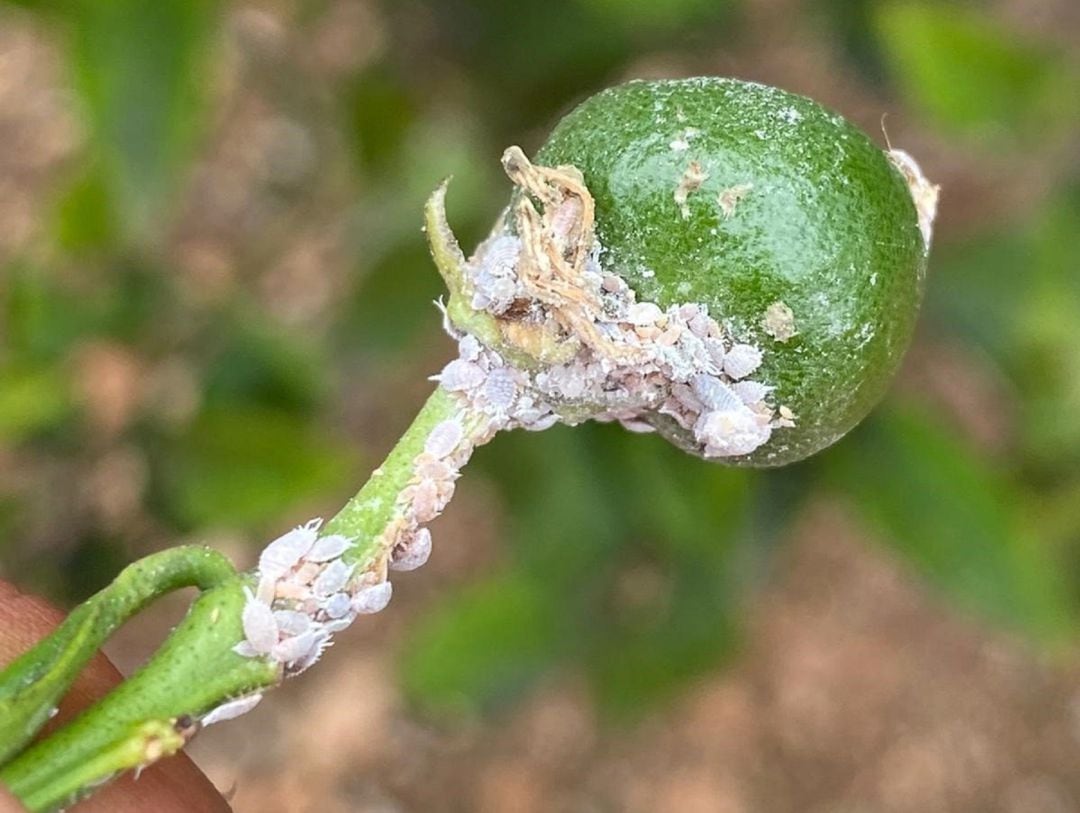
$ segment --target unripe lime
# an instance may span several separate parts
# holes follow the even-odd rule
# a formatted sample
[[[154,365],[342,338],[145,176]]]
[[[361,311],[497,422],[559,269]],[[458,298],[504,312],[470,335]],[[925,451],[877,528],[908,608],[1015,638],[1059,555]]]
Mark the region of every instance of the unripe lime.
[[[760,347],[764,360],[754,379],[773,388],[772,401],[795,412],[795,427],[775,431],[765,446],[729,462],[768,466],[799,460],[833,443],[860,421],[883,394],[911,337],[923,285],[927,246],[906,177],[871,139],[837,114],[804,97],[754,83],[714,78],[633,82],[596,94],[563,118],[536,157],[537,164],[577,166],[595,200],[597,236],[604,270],[625,278],[642,302],[705,304],[734,340]],[[691,449],[698,445],[675,424],[655,415],[652,422],[672,440]]]

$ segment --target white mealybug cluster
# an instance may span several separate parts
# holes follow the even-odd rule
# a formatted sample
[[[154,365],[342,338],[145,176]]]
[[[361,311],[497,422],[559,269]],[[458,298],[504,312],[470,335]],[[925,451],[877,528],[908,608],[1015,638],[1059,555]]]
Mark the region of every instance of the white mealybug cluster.
[[[440,304],[447,330],[458,340],[458,354],[433,378],[457,405],[456,413],[429,427],[374,547],[375,554],[359,572],[346,556],[354,541],[338,534],[320,535],[320,519],[298,526],[270,543],[259,558],[255,590],[248,589],[241,619],[244,638],[234,649],[239,655],[265,658],[280,665],[285,675],[300,673],[316,662],[336,634],[361,615],[382,611],[393,594],[387,571],[410,571],[424,564],[432,553],[432,535],[426,526],[442,512],[453,496],[459,472],[476,448],[504,429],[543,430],[558,422],[574,425],[586,420],[619,421],[631,431],[654,431],[656,424],[677,425],[707,458],[747,455],[768,441],[775,428],[794,426],[795,416],[786,406],[769,404],[773,388],[752,378],[764,360],[760,347],[736,340],[702,305],[690,303],[663,308],[653,302],[640,302],[624,280],[601,269],[602,248],[592,234],[593,201],[576,169],[535,167],[513,148],[503,158],[508,174],[528,193],[518,205],[515,231],[502,230],[484,242],[470,261],[461,257],[440,209],[429,231],[436,260],[457,257],[447,279],[459,306],[463,295],[474,314],[497,323],[495,340],[488,320],[485,341],[454,324],[449,309]],[[707,173],[691,163],[675,198],[682,206]],[[240,700],[207,714],[211,722],[245,710]],[[536,211],[532,199],[543,202],[544,215]]]
[[[259,557],[256,589],[245,589],[247,598],[241,617],[244,639],[233,649],[242,656],[267,658],[280,664],[286,675],[298,674],[313,665],[330,644],[332,635],[346,627],[359,615],[380,611],[390,599],[390,585],[384,575],[368,572],[358,576],[343,557],[353,540],[338,534],[319,535],[322,520],[316,519],[291,530],[269,544]],[[228,718],[218,715],[213,721]]]
[[[473,310],[498,325],[497,334],[487,328],[483,342],[465,325],[446,324],[449,332],[459,340],[459,354],[434,379],[461,401],[462,414],[483,415],[491,427],[539,430],[560,422],[572,425],[587,420],[618,421],[631,431],[652,431],[656,426],[696,443],[699,454],[714,458],[748,455],[770,440],[773,430],[794,426],[795,415],[788,408],[770,403],[773,391],[767,382],[753,379],[763,362],[762,348],[737,338],[710,315],[706,305],[687,303],[664,308],[653,302],[640,301],[622,277],[604,271],[601,261],[603,250],[593,231],[594,202],[580,174],[573,167],[534,167],[518,148],[510,148],[502,159],[509,177],[526,193],[508,213],[505,226],[481,245],[471,259],[462,258],[445,223],[441,193],[436,195],[433,227],[428,230],[436,256],[458,256],[451,273],[443,269],[453,297],[465,297]],[[690,161],[674,195],[682,210],[708,173]],[[433,493],[418,487],[413,499],[423,509],[433,501]],[[767,334],[776,342],[794,335],[794,327]],[[432,444],[449,444],[453,437],[432,437]],[[528,357],[524,363],[510,363],[521,355]]]
[[[684,304],[663,309],[651,302],[637,302],[634,291],[620,278],[600,271],[595,249],[580,281],[596,304],[593,345],[583,343],[567,360],[526,371],[508,364],[496,350],[483,346],[474,336],[450,330],[459,340],[459,355],[433,378],[462,401],[463,412],[484,415],[494,428],[544,429],[557,422],[576,424],[584,420],[619,421],[630,431],[653,431],[653,416],[664,416],[691,434],[703,456],[714,458],[747,455],[769,440],[774,428],[794,426],[794,416],[786,407],[782,415],[768,403],[773,388],[751,377],[761,366],[764,355],[758,346],[734,341],[702,304]],[[528,319],[534,324],[556,319],[534,297],[526,280],[519,275],[512,298],[518,302],[530,302]],[[487,241],[469,265],[471,269],[485,268],[484,253],[495,246],[501,255],[523,257],[522,251],[508,251],[506,242],[521,239],[504,234]],[[427,451],[441,452],[458,440],[459,431],[449,424],[432,432]],[[414,498],[423,509],[435,495],[418,487]]]
[[[432,536],[426,525],[443,511],[453,495],[460,470],[477,446],[489,439],[505,424],[505,420],[465,409],[456,416],[443,420],[431,428],[426,437],[422,452],[413,460],[411,481],[399,494],[394,513],[394,519],[386,528],[380,540],[380,549],[387,551],[387,567],[398,572],[412,571],[426,563],[432,553]],[[441,381],[454,380],[453,388],[448,389],[467,403],[474,398],[473,394],[484,388],[490,371],[484,354],[479,346],[471,347],[469,342],[464,342],[459,359],[450,363],[436,379]],[[460,369],[458,362],[467,363],[480,372],[479,377],[470,373],[468,386],[462,386],[455,378],[454,368]]]
[[[246,590],[247,599],[241,617],[244,638],[234,649],[241,656],[266,658],[281,665],[285,675],[298,674],[314,664],[330,644],[332,635],[350,625],[360,615],[380,612],[389,602],[393,591],[386,571],[410,571],[423,565],[432,553],[432,537],[425,525],[440,514],[453,495],[459,471],[475,448],[508,423],[507,409],[515,403],[519,387],[515,374],[507,375],[492,368],[491,354],[463,339],[460,356],[437,377],[446,390],[476,404],[486,403],[486,392],[491,391],[492,405],[489,411],[465,410],[430,427],[421,450],[411,462],[411,477],[396,499],[370,564],[361,572],[344,558],[354,541],[337,534],[319,535],[322,520],[314,520],[291,530],[269,544],[260,556],[255,590]]]

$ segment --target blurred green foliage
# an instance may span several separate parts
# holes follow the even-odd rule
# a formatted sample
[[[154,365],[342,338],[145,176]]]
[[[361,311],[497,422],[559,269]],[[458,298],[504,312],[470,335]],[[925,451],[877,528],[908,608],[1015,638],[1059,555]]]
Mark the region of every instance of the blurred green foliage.
[[[0,19],[36,24],[58,43],[84,137],[48,190],[37,237],[5,258],[0,286],[0,456],[12,470],[0,479],[0,554],[22,580],[68,600],[88,594],[128,557],[205,531],[251,532],[251,540],[345,499],[421,397],[400,382],[419,381],[449,354],[430,301],[441,292],[418,227],[423,199],[441,178],[452,173],[450,217],[466,245],[483,236],[507,198],[496,160],[509,142],[535,148],[558,113],[592,90],[636,72],[753,71],[771,56],[753,51],[754,2],[575,0],[537,5],[468,0],[369,3],[344,57],[319,57],[334,2],[299,3],[287,25],[209,0],[44,0],[0,7]],[[961,222],[960,202],[946,187],[918,359],[929,366],[948,347],[998,395],[961,410],[944,408],[935,388],[909,383],[850,438],[817,458],[782,472],[733,471],[687,458],[658,440],[600,426],[503,437],[480,453],[472,477],[487,477],[505,506],[506,554],[496,569],[441,597],[406,635],[402,680],[415,700],[433,712],[470,713],[510,701],[551,669],[580,669],[612,715],[632,718],[737,652],[741,608],[809,498],[826,493],[845,502],[871,534],[966,609],[1053,642],[1076,635],[1080,553],[1080,400],[1080,286],[1077,56],[971,4],[861,1],[824,4],[804,21],[877,110],[889,109],[929,145],[931,176],[949,175],[950,155],[981,160],[1019,202]],[[977,441],[964,422],[984,411],[1006,430],[995,442]],[[328,233],[337,253],[317,250]]]
[[[937,125],[965,135],[985,138],[1044,139],[1050,134],[1060,135],[1064,129],[1074,124],[1080,108],[1080,86],[1075,67],[1064,54],[1037,41],[1028,41],[979,12],[944,3],[898,4],[882,5],[878,17],[883,48],[893,64],[896,80],[915,107]]]

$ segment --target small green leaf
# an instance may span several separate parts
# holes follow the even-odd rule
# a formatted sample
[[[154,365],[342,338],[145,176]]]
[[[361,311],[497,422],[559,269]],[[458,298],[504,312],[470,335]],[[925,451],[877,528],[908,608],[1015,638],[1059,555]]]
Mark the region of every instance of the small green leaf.
[[[56,4],[70,25],[72,61],[76,87],[80,91],[93,134],[93,148],[101,160],[110,195],[129,238],[145,239],[159,229],[179,171],[188,157],[204,120],[204,104],[210,83],[204,62],[218,10],[218,0],[107,0],[74,0]]]
[[[89,312],[96,311],[96,301],[92,302],[61,285],[54,274],[44,268],[26,263],[14,263],[3,269],[4,287],[2,294],[2,319],[0,323],[0,342],[9,358],[18,359],[19,363],[35,365],[55,361],[63,357],[74,341],[90,330],[92,317]]]
[[[935,246],[931,284],[927,289],[926,316],[941,330],[978,346],[990,353],[1000,362],[1007,360],[1014,349],[1016,324],[1020,312],[1016,305],[1029,296],[1031,255],[1029,241],[1020,230],[1000,230],[995,233],[981,233],[964,242]]]
[[[20,370],[0,368],[0,440],[16,441],[62,423],[71,413],[72,405],[67,386],[67,377],[54,367],[42,367],[33,369]]]
[[[762,537],[774,531],[757,524],[754,510],[761,473],[730,469],[690,458],[659,438],[623,437],[614,455],[622,497],[619,509],[627,515],[629,534],[616,554],[604,608],[592,608],[593,628],[583,653],[592,683],[602,707],[617,717],[634,718],[680,692],[688,683],[720,665],[732,654],[739,639],[739,608],[750,579],[756,547],[769,548]]]
[[[552,663],[562,648],[560,630],[564,616],[555,594],[531,575],[518,571],[510,571],[466,590],[443,605],[411,635],[405,646],[403,669],[405,688],[414,699],[430,711],[470,714],[514,697]]]
[[[309,426],[305,421],[286,413],[252,408],[221,409],[205,411],[167,453],[160,479],[172,513],[186,527],[221,525],[237,527],[273,522],[300,502],[343,488],[354,465],[349,447]]]
[[[1024,295],[1008,303],[1016,315],[1012,346],[1011,366],[1018,388],[1025,396],[1020,404],[1025,444],[1030,457],[1029,463],[1043,466],[1045,476],[1058,487],[1063,485],[1061,478],[1075,476],[1080,458],[1080,423],[1072,418],[1080,409],[1080,342],[1076,342],[1077,326],[1080,322],[1080,285],[1076,271],[1080,264],[1080,245],[1075,237],[1076,225],[1080,220],[1080,186],[1072,186],[1049,201],[1032,229],[1030,254],[1024,267]]]
[[[578,0],[580,5],[597,15],[609,26],[647,32],[654,36],[665,31],[706,24],[727,16],[731,3],[714,0]]]
[[[206,353],[212,360],[205,375],[205,396],[209,406],[229,408],[241,403],[254,404],[303,413],[310,411],[320,400],[326,389],[326,360],[319,356],[317,347],[296,332],[283,331],[279,325],[265,321],[265,314],[252,314],[244,318],[223,318],[208,332],[207,342],[213,349]]]
[[[88,250],[107,249],[114,244],[118,228],[109,186],[100,166],[95,166],[74,183],[60,200],[57,206],[55,232],[58,242],[67,249],[77,252]]]
[[[993,22],[986,14],[943,3],[915,3],[895,3],[881,8],[878,29],[895,78],[909,100],[940,127],[971,136],[1045,139],[1063,131],[1077,117],[1080,86],[1075,67],[1062,55],[1037,43],[1024,41],[1017,33]]]
[[[1040,636],[1056,636],[1072,631],[1075,617],[1065,573],[1050,551],[1023,523],[1007,480],[985,459],[979,457],[937,423],[920,412],[895,408],[880,411],[856,436],[829,454],[827,470],[836,485],[853,498],[855,507],[888,544],[906,557],[924,576],[964,606],[1004,623],[1024,628]]]

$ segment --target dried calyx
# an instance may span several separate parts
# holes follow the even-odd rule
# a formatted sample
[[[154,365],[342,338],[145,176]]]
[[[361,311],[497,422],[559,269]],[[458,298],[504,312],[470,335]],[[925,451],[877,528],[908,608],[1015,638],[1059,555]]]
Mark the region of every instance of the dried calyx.
[[[576,424],[586,420],[619,421],[634,431],[659,431],[685,447],[687,436],[695,439],[689,450],[709,459],[747,455],[768,441],[773,431],[795,425],[793,412],[771,400],[771,387],[753,378],[763,354],[757,346],[736,342],[700,303],[684,303],[664,309],[652,302],[638,302],[634,291],[618,276],[604,271],[600,261],[603,249],[594,235],[594,200],[574,167],[533,166],[516,146],[504,154],[503,167],[520,190],[519,197],[471,259],[465,260],[447,225],[444,210],[445,188],[438,190],[428,205],[428,228],[433,254],[450,290],[446,327],[459,341],[460,354],[437,378],[445,388],[460,393],[470,407],[502,420],[505,428],[543,429],[556,422]]]

